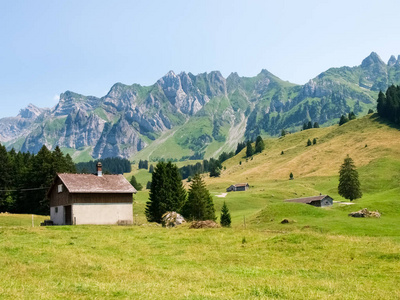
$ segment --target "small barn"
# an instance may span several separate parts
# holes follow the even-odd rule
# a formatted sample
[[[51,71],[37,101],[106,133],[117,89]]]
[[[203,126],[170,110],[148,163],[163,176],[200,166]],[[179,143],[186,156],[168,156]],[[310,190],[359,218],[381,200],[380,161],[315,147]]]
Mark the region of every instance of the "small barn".
[[[56,225],[67,225],[90,224],[100,225],[111,224],[133,224],[133,193],[137,192],[135,188],[125,179],[123,175],[103,175],[102,172],[101,162],[97,166],[97,174],[73,174],[61,173],[57,174],[47,194],[47,196],[50,201],[50,213],[51,221]]]
[[[318,207],[323,207],[332,206],[333,204],[333,198],[327,195],[318,195],[320,196],[306,197],[302,198],[286,199],[285,202],[289,202],[302,203],[312,205]]]
[[[227,192],[234,191],[247,191],[249,188],[249,184],[247,183],[241,183],[233,185],[232,185],[227,188],[226,190]]]

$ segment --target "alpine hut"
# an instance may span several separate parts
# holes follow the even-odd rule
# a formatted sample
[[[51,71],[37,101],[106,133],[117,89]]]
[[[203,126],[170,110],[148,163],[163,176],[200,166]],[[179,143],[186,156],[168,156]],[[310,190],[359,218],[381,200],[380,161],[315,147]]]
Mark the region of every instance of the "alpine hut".
[[[133,224],[133,194],[137,192],[135,188],[127,181],[123,175],[103,175],[100,161],[97,165],[97,174],[76,174],[58,173],[48,191],[47,196],[50,201],[50,214],[51,220],[55,225],[90,224],[100,225],[105,224]]]
[[[333,204],[333,198],[327,195],[320,195],[318,196],[308,197],[300,198],[288,199],[284,201],[287,202],[291,202],[302,203],[312,205],[317,207],[321,207],[332,206]]]

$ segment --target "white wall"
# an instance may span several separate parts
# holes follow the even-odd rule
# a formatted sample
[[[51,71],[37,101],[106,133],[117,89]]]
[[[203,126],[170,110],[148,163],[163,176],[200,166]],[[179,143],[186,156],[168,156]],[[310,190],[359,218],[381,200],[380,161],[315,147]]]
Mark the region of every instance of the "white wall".
[[[51,219],[55,225],[64,225],[64,207],[62,206],[57,206],[58,212],[56,212],[56,207],[50,207],[50,215]]]
[[[132,203],[76,203],[72,205],[72,220],[73,224],[79,225],[84,224],[107,225],[112,224],[116,224],[120,221],[127,221],[128,225],[133,223],[133,208]]]

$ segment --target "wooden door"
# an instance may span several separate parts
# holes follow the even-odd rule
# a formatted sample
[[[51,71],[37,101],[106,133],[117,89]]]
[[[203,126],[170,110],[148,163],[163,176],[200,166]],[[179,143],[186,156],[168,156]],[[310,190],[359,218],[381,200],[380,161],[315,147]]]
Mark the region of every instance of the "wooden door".
[[[72,207],[70,206],[64,206],[65,218],[65,225],[72,225]]]

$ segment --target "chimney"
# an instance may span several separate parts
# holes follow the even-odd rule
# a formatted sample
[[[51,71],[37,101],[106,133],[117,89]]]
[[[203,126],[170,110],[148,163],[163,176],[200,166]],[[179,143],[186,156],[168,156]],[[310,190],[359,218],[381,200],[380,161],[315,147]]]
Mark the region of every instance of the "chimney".
[[[98,162],[97,165],[97,176],[101,177],[102,175],[102,166],[101,162]]]

